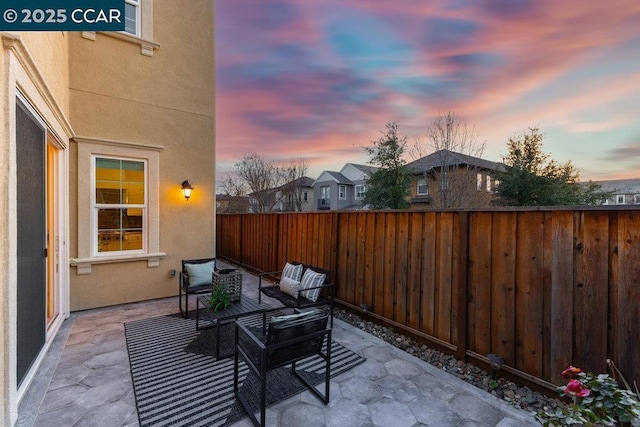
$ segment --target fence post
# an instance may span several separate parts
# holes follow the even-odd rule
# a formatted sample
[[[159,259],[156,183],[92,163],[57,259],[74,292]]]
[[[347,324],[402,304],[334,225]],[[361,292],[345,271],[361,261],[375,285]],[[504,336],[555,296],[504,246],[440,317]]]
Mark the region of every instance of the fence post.
[[[469,211],[460,211],[458,214],[458,228],[459,232],[458,239],[458,280],[454,287],[457,317],[456,321],[457,331],[457,336],[456,359],[467,362],[468,332],[468,313],[469,307],[468,302],[469,270],[468,266],[469,250]]]

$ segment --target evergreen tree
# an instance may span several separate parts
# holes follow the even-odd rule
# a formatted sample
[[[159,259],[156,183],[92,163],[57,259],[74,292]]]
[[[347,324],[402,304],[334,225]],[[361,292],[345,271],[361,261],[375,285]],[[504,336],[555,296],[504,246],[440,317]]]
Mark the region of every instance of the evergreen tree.
[[[605,199],[609,195],[601,191],[599,185],[592,183],[585,185],[579,184],[579,173],[569,161],[564,164],[559,164],[542,151],[542,144],[543,136],[538,128],[529,128],[528,132],[517,138],[511,137],[507,143],[508,153],[504,160],[505,170],[494,173],[494,178],[500,181],[497,191],[499,199],[499,204],[514,206],[539,206],[595,204]]]
[[[386,124],[387,132],[378,140],[373,142],[374,146],[365,148],[370,157],[369,164],[380,168],[371,174],[367,182],[367,187],[364,197],[364,203],[369,205],[374,209],[402,209],[408,206],[406,199],[409,193],[410,175],[406,167],[406,163],[402,158],[406,145],[406,137],[398,138],[398,125],[394,122]]]

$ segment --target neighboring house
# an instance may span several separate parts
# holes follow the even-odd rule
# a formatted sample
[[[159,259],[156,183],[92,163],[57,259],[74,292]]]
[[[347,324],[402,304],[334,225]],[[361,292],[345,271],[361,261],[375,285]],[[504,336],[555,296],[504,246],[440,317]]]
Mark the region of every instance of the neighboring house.
[[[363,200],[366,189],[366,183],[371,173],[378,169],[375,167],[351,163],[347,163],[339,172],[331,171],[323,171],[313,185],[314,191],[315,207],[319,210],[332,210],[359,209],[363,208]]]
[[[0,145],[0,169],[4,171],[0,180],[0,259],[2,275],[0,279],[0,354],[0,425],[15,424],[18,405],[64,319],[73,311],[176,295],[177,279],[168,273],[180,268],[180,259],[215,257],[215,233],[214,6],[209,0],[191,0],[187,8],[179,1],[127,0],[125,32],[0,32],[2,56],[0,63]],[[189,201],[182,196],[181,183],[187,179],[195,187]]]
[[[300,177],[278,188],[278,195],[280,198],[278,205],[280,212],[307,212],[315,210],[313,198],[313,185],[315,181],[308,177]]]
[[[245,196],[233,196],[221,194],[217,194],[216,197],[216,213],[220,214],[227,213],[247,213],[249,210],[249,197]]]
[[[601,185],[601,191],[612,193],[612,197],[605,201],[602,205],[640,205],[640,178],[635,179],[610,180],[598,181],[592,181],[596,184]]]
[[[490,205],[494,197],[498,183],[492,179],[492,172],[504,168],[503,164],[447,150],[441,150],[409,163],[407,167],[413,176],[410,188],[410,209],[469,207],[485,207]]]

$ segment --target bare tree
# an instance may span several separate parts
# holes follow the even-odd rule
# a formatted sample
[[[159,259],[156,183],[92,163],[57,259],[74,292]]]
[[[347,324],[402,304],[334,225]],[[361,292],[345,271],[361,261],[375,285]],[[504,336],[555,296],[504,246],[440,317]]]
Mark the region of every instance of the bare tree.
[[[284,166],[287,177],[287,181],[282,188],[282,196],[286,199],[292,210],[297,211],[302,211],[304,202],[304,190],[306,178],[306,174],[309,166],[307,161],[301,157],[290,162]]]
[[[444,208],[471,206],[475,205],[475,199],[482,193],[477,191],[477,172],[484,167],[479,161],[484,151],[485,141],[481,141],[475,127],[468,125],[464,119],[460,119],[454,113],[450,112],[445,115],[441,115],[435,118],[428,127],[423,137],[416,140],[410,152],[411,157],[416,160],[428,157],[429,161],[424,163],[422,173],[425,179],[434,181],[438,183],[438,197],[433,197],[433,206]],[[486,162],[488,167],[490,162]]]
[[[251,154],[246,155],[235,164],[235,171],[249,193],[251,206],[254,212],[270,212],[281,201],[282,193],[277,189],[287,181],[287,173],[286,169],[273,162],[267,161],[255,152]]]
[[[246,195],[245,185],[243,183],[238,177],[236,173],[232,171],[225,171],[223,180],[222,178],[219,183],[222,195],[217,197],[217,213],[246,213],[248,209],[248,198]]]

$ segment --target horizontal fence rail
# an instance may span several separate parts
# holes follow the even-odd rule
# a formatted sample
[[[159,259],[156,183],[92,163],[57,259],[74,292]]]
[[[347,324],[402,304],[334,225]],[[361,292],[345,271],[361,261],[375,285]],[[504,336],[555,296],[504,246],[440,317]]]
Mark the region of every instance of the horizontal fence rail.
[[[217,255],[258,271],[280,270],[286,261],[299,261],[335,271],[338,302],[352,309],[367,305],[372,316],[437,344],[464,359],[471,358],[485,363],[488,352],[503,356],[506,368],[526,379],[540,379],[542,383],[562,384],[561,371],[571,364],[589,372],[607,372],[606,358],[612,359],[628,380],[640,380],[640,209],[563,209],[552,208],[481,211],[338,211],[310,213],[222,214],[217,216]]]

